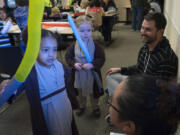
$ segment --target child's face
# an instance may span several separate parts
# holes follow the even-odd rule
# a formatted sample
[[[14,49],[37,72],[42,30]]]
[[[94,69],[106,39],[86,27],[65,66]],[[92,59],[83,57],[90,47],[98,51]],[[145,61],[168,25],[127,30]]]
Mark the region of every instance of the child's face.
[[[2,10],[0,10],[0,19],[4,21],[6,18],[6,13]]]
[[[91,37],[92,33],[92,29],[91,24],[87,23],[84,23],[80,25],[79,28],[79,32],[81,37],[83,41],[86,41]]]
[[[41,43],[40,49],[37,61],[42,65],[48,67],[50,67],[56,59],[57,53],[57,40],[56,42],[55,38],[51,37],[44,37],[46,38],[42,38]]]

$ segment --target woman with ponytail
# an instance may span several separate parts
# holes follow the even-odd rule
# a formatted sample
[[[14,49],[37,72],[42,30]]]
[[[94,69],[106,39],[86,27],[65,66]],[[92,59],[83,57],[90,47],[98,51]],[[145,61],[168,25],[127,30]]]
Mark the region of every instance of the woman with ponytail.
[[[176,132],[180,118],[180,88],[178,84],[172,83],[166,83],[156,79],[156,78],[149,76],[131,76],[119,84],[115,91],[111,102],[109,102],[110,107],[109,108],[111,120],[113,124],[117,127],[121,129],[121,131],[129,135],[172,135]]]

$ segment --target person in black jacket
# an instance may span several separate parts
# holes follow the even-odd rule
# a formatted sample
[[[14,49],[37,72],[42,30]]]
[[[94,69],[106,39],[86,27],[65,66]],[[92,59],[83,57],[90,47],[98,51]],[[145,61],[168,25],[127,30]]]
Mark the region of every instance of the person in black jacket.
[[[102,19],[102,34],[104,37],[104,41],[106,41],[107,45],[110,45],[112,41],[112,39],[111,34],[114,23],[114,18],[115,20],[114,16],[104,16]],[[114,0],[103,0],[101,3],[102,8],[104,9],[105,13],[106,14],[114,12],[118,11],[117,10]]]
[[[108,89],[113,91],[120,82],[125,78],[130,75],[141,74],[145,74],[152,75],[164,80],[168,80],[175,79],[177,75],[178,65],[178,59],[176,55],[172,49],[168,40],[165,36],[163,36],[166,25],[166,19],[164,15],[160,13],[149,13],[144,17],[144,21],[143,21],[141,30],[142,42],[146,44],[140,49],[138,57],[137,64],[132,66],[127,67],[115,68],[110,68],[107,72],[107,81]]]

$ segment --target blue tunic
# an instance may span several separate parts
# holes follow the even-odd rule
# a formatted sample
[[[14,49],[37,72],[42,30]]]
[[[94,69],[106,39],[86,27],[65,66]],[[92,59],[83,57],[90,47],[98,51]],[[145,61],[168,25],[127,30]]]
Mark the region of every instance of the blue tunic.
[[[72,135],[71,125],[72,119],[72,108],[69,100],[67,94],[66,90],[62,92],[41,102],[46,124],[51,135]],[[40,97],[43,97],[55,91],[64,87],[65,86],[64,77],[64,72],[62,64],[56,60],[50,68],[45,67],[36,62],[35,67],[36,68],[38,81],[40,93]]]

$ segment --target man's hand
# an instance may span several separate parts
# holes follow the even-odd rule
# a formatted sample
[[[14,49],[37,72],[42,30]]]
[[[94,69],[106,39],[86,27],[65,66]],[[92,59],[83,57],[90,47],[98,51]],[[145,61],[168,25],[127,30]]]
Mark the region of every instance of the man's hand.
[[[0,85],[0,93],[1,95],[4,91],[4,89],[7,84],[10,80],[7,79],[7,80],[2,81]]]
[[[82,64],[80,63],[75,63],[74,66],[76,70],[82,70]]]
[[[93,68],[94,67],[93,64],[89,63],[84,64],[82,65],[82,69],[87,70],[89,70]]]
[[[121,68],[110,68],[106,73],[106,75],[110,75],[114,73],[120,72],[121,70]]]

